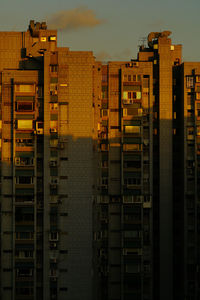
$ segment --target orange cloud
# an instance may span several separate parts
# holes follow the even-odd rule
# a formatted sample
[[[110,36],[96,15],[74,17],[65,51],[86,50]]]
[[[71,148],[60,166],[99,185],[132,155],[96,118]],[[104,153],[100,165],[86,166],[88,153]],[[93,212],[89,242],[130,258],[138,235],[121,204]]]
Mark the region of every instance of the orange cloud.
[[[97,18],[95,13],[94,11],[83,6],[81,6],[71,10],[66,10],[58,12],[47,17],[48,27],[50,29],[56,29],[66,31],[75,30],[83,28],[91,28],[101,24],[105,22],[106,21]]]

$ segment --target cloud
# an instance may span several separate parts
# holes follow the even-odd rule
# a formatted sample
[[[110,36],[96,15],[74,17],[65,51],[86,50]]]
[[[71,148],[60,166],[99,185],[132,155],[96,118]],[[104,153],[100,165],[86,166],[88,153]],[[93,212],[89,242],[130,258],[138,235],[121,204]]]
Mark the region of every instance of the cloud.
[[[98,19],[94,11],[84,6],[81,6],[71,10],[66,10],[60,11],[51,15],[47,17],[48,27],[50,29],[55,29],[59,30],[68,31],[75,30],[83,28],[91,28],[101,24],[105,22],[105,20]]]

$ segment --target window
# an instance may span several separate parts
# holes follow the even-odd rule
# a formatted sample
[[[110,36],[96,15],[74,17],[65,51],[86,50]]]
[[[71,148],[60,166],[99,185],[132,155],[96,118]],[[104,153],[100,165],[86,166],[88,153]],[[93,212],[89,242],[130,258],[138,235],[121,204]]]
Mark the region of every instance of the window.
[[[141,167],[141,161],[125,161],[124,163],[124,167],[127,168],[131,168],[140,169]]]
[[[129,265],[125,265],[125,272],[128,273],[136,273],[140,272],[140,265],[136,264],[127,264]]]
[[[47,38],[45,37],[41,37],[40,40],[42,42],[46,42]]]
[[[68,250],[60,250],[60,254],[67,254],[68,252]]]
[[[124,129],[125,133],[129,133],[140,134],[140,126],[124,126]]]
[[[56,41],[56,36],[50,36],[49,39],[51,41]]]
[[[58,109],[58,103],[50,103],[50,110],[52,110],[57,111]]]
[[[26,93],[35,93],[35,88],[34,84],[18,84],[16,85],[15,86],[15,92]]]
[[[28,157],[16,157],[15,160],[15,165],[26,166],[30,166],[28,165],[32,166],[34,163],[34,158]]]
[[[124,231],[124,237],[127,238],[139,238],[141,233],[139,232],[141,231],[132,230],[130,231]]]
[[[101,180],[101,185],[106,186],[108,185],[108,177],[102,177]]]
[[[140,144],[124,144],[123,147],[123,151],[138,151],[142,150],[142,145]]]
[[[200,82],[200,75],[196,75],[196,82]]]
[[[32,176],[18,176],[20,177],[16,177],[16,184],[33,184],[34,179],[33,178]]]
[[[34,202],[34,196],[32,195],[16,195],[15,197],[15,201],[18,202]]]
[[[101,144],[101,151],[108,151],[109,149],[109,145],[107,144]]]
[[[108,115],[108,109],[102,109],[101,112],[101,117],[107,117]]]
[[[32,102],[17,102],[16,105],[16,110],[19,112],[29,111],[33,111],[34,109],[34,103]]]
[[[140,185],[141,183],[141,179],[139,178],[125,178],[124,180],[124,184],[127,185]]]
[[[50,147],[57,147],[58,145],[58,139],[50,139]]]
[[[19,277],[32,277],[33,275],[33,269],[25,268],[19,268],[21,269],[16,269],[16,276]]]
[[[17,125],[18,123],[17,128],[20,129],[26,130],[26,129],[28,130],[33,129],[33,121],[31,120],[17,120]]]
[[[50,65],[50,72],[57,72],[58,70],[58,65]]]
[[[194,77],[192,76],[186,76],[186,87],[189,88],[193,88],[194,86]]]
[[[15,256],[19,258],[28,258],[33,257],[33,250],[16,250],[15,252]]]
[[[59,240],[59,236],[58,232],[50,232],[50,236],[49,237],[50,241],[58,241]]]
[[[197,92],[196,95],[196,100],[200,100],[200,92]]]
[[[31,241],[34,237],[34,236],[33,232],[16,232],[16,239],[19,240],[26,240],[26,239],[30,240],[31,238]]]
[[[50,95],[57,95],[57,83],[50,83]]]
[[[102,74],[102,82],[106,82],[107,80],[107,74]]]
[[[196,129],[197,135],[200,136],[200,126],[197,126]]]
[[[17,138],[16,141],[16,147],[32,147],[33,145],[33,139],[31,138]]]
[[[16,294],[17,296],[22,295],[26,296],[29,295],[33,295],[33,288],[28,288],[30,287],[24,288],[20,288],[16,287]]]
[[[50,131],[53,132],[57,132],[58,125],[58,121],[50,121]]]
[[[134,100],[132,99],[137,99],[137,100],[141,99],[141,92],[129,91],[131,92],[124,91],[123,94],[123,99]]]

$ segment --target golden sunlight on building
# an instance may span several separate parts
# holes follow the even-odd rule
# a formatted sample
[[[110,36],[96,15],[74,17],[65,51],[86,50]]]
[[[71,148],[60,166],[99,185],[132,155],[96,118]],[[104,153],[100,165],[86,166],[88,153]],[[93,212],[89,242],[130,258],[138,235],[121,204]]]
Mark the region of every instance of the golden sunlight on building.
[[[181,45],[172,45],[169,31],[149,33],[147,46],[141,46],[136,60],[125,62],[110,62],[104,65],[96,60],[91,51],[75,51],[57,47],[57,30],[48,30],[46,24],[31,21],[27,32],[0,32],[0,90],[1,112],[0,128],[1,172],[1,298],[7,300],[81,300],[158,300],[181,299],[196,300],[200,298],[199,279],[199,258],[200,234],[199,230],[200,196],[199,186],[200,150],[200,63],[181,63]]]

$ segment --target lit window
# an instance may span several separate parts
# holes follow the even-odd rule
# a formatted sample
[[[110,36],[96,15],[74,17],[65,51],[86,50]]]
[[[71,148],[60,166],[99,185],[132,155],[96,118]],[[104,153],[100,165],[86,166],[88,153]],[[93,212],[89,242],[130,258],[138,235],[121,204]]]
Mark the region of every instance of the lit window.
[[[40,40],[42,42],[46,42],[47,38],[45,37],[41,37]]]
[[[35,86],[32,84],[19,84],[15,85],[15,92],[26,93],[34,93],[35,91]]]
[[[139,134],[140,132],[140,127],[138,126],[125,126],[125,133],[132,133]]]
[[[56,36],[50,36],[49,39],[51,41],[56,41]]]
[[[138,151],[142,149],[142,145],[138,144],[124,144],[123,146],[123,150],[126,151]]]
[[[33,121],[31,120],[18,120],[18,124],[17,128],[20,129],[25,129],[23,130],[29,129],[33,129]]]

